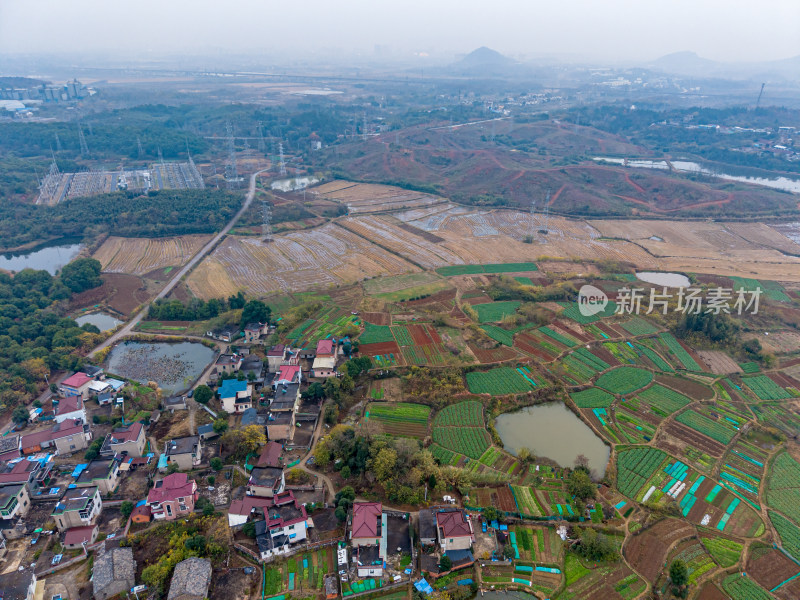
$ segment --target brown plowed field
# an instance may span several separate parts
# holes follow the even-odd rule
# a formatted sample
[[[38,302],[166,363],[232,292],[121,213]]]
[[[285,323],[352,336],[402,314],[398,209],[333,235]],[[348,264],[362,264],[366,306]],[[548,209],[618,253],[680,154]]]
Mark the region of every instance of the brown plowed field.
[[[491,349],[482,349],[470,343],[468,346],[479,362],[484,363],[490,363],[501,362],[519,357],[519,355],[510,348],[502,345]]]
[[[677,377],[662,374],[656,376],[656,380],[660,383],[690,397],[694,400],[712,399],[714,392],[710,388],[697,382]]]
[[[715,457],[720,457],[725,450],[725,446],[679,423],[672,421],[666,425],[662,431],[677,439],[690,447],[694,447]]]
[[[798,573],[800,569],[796,564],[777,549],[773,549],[755,560],[748,560],[746,572],[758,583],[763,587],[770,590],[792,576]],[[799,596],[784,596],[783,597],[792,598],[796,598]]]
[[[361,354],[376,355],[382,355],[388,353],[392,353],[399,354],[399,348],[396,342],[379,342],[381,343],[363,344],[358,347]]]
[[[696,599],[697,600],[728,600],[728,596],[721,591],[717,586],[710,582],[707,582],[701,590]]]
[[[660,573],[670,546],[676,541],[696,534],[696,529],[687,523],[674,519],[665,519],[635,535],[630,536],[623,549],[624,555],[633,568],[650,582],[653,583]]]
[[[408,324],[407,328],[415,344],[420,346],[434,343],[429,336],[426,327],[420,324]]]
[[[712,373],[717,374],[726,375],[732,373],[741,373],[742,369],[729,355],[721,351],[697,351],[702,361],[698,364],[705,364]]]
[[[508,486],[497,488],[496,497],[497,495],[497,503],[496,505],[499,510],[509,512],[515,512],[517,509],[513,494]]]
[[[69,302],[68,309],[70,311],[97,305],[105,305],[117,312],[124,315],[129,315],[139,306],[148,301],[153,294],[149,291],[141,278],[133,275],[118,273],[105,273],[101,275],[103,282],[102,286],[72,296]]]
[[[365,312],[363,314],[364,320],[375,325],[380,325],[387,326],[391,325],[391,316],[389,313],[379,312]]]
[[[611,366],[617,366],[621,364],[619,360],[609,351],[603,346],[598,344],[598,345],[592,347],[590,351],[599,358],[606,362]]]

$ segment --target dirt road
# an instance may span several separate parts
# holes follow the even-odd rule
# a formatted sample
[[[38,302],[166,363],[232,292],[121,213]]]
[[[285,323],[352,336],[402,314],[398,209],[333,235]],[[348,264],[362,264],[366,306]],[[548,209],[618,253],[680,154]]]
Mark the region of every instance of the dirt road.
[[[264,169],[251,174],[248,191],[245,201],[240,209],[227,225],[193,256],[185,266],[178,271],[153,300],[165,298],[182,279],[216,246],[231,229],[249,207],[255,195],[257,176],[268,169]],[[121,339],[130,334],[147,313],[149,308],[149,304],[142,308],[139,312],[120,329],[101,344],[92,350],[89,355],[93,354],[113,345]]]

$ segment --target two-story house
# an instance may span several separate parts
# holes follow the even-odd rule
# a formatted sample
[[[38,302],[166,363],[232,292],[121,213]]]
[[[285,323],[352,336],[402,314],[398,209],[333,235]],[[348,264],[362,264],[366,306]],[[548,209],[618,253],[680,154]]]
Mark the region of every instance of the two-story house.
[[[278,371],[273,381],[273,387],[277,389],[279,386],[283,386],[302,383],[302,370],[300,366],[296,364],[288,365],[285,364],[278,367]]]
[[[283,468],[279,467],[254,467],[251,471],[247,486],[247,495],[254,496],[265,497],[269,498],[281,493],[285,487],[285,481]]]
[[[307,514],[304,506],[297,501],[291,491],[273,497],[271,505],[263,509],[265,520],[256,522],[256,539],[262,560],[266,560],[276,555],[286,553],[292,544],[304,541],[307,537],[307,529],[313,525]]]
[[[102,501],[99,488],[93,486],[80,488],[69,488],[57,503],[52,515],[60,532],[64,532],[72,528],[93,525],[95,521],[102,511]]]
[[[267,325],[263,323],[249,323],[244,327],[245,341],[248,343],[253,343],[259,340],[262,335],[266,333]]]
[[[96,379],[82,372],[78,372],[65,379],[59,386],[59,396],[64,397],[77,396],[84,400],[88,397],[91,383]]]
[[[119,484],[119,460],[113,459],[94,460],[89,462],[80,472],[75,481],[76,487],[88,487],[95,486],[99,488],[102,494],[109,495],[116,489]]]
[[[80,396],[67,396],[59,401],[57,406],[54,407],[54,415],[55,421],[59,423],[68,420],[74,421],[79,419],[84,423],[88,422],[84,404],[84,399]]]
[[[221,354],[217,359],[215,363],[215,368],[218,373],[233,373],[238,372],[241,367],[243,359],[241,356],[234,354]]]
[[[354,547],[365,545],[379,545],[382,533],[381,525],[382,517],[382,504],[378,502],[355,502],[352,508],[351,533],[351,545]]]
[[[54,448],[59,455],[68,455],[87,448],[92,435],[90,426],[79,419],[73,420],[65,420],[58,423],[48,429],[22,436],[21,441],[21,450],[23,454],[35,454],[45,449]]]
[[[21,484],[5,485],[0,488],[0,523],[7,523],[18,517],[24,517],[30,509],[31,505],[31,500],[27,484]]]
[[[0,463],[0,486],[6,485],[23,484],[27,484],[30,491],[34,492],[40,488],[48,478],[52,469],[53,463],[45,460],[32,460],[27,458],[23,458],[5,463]]]
[[[335,376],[336,372],[335,368],[336,364],[337,346],[333,339],[324,339],[317,342],[316,353],[314,361],[312,365],[312,376],[316,378],[326,378]]]
[[[162,470],[166,470],[170,464],[177,464],[180,470],[190,470],[200,465],[202,457],[202,443],[199,436],[186,436],[188,437],[177,438],[166,442],[164,453],[159,461],[158,468]]]
[[[240,413],[252,407],[252,390],[247,381],[241,381],[228,379],[223,381],[219,389],[220,402],[224,411],[230,414]]]
[[[173,520],[181,516],[192,513],[197,499],[197,486],[195,480],[189,480],[185,473],[173,473],[156,482],[148,494],[147,501],[154,519]]]
[[[456,509],[436,513],[437,535],[438,541],[442,551],[457,550],[466,550],[470,549],[475,540],[472,524],[466,513],[464,511]]]
[[[145,429],[142,423],[136,422],[127,426],[113,429],[105,438],[99,454],[104,457],[112,457],[116,455],[132,457],[140,457],[144,455],[146,444],[146,440]]]

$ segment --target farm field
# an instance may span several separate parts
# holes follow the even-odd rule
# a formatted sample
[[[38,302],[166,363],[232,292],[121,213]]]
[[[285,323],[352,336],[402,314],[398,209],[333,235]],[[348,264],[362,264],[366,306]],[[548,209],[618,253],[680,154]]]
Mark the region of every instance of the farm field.
[[[486,393],[495,396],[517,393],[524,393],[535,388],[540,384],[534,378],[533,374],[528,367],[499,367],[485,372],[471,372],[466,375],[467,385],[471,393],[482,394]]]
[[[367,405],[365,416],[365,421],[378,423],[383,433],[396,436],[421,439],[426,437],[430,412],[430,406],[399,402],[395,403],[381,402],[373,402]]]
[[[391,186],[376,184],[357,183],[339,180],[335,180],[311,188],[316,196],[345,204],[351,214],[360,213],[383,212],[391,210],[409,209],[413,207],[427,207],[445,202],[444,198]]]
[[[191,259],[212,236],[208,235],[188,235],[179,237],[167,238],[130,238],[110,237],[94,252],[93,257],[100,261],[103,271],[113,273],[123,273],[135,275],[144,275],[158,269],[182,266]]]
[[[506,317],[514,314],[517,309],[520,305],[520,302],[512,301],[494,302],[474,305],[473,307],[477,313],[479,322],[482,323],[493,323],[501,321]]]
[[[594,384],[615,394],[629,394],[646,386],[653,380],[653,374],[649,371],[633,367],[622,366],[602,374]]]
[[[433,426],[433,441],[444,449],[464,455],[475,460],[480,459],[484,452],[491,444],[491,439],[485,428],[483,413],[483,407],[479,402],[469,401],[448,406],[435,415]]]

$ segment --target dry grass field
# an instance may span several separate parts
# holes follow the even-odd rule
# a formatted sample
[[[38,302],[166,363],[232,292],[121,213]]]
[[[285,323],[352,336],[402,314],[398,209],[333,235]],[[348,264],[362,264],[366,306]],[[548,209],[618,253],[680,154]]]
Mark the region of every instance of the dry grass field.
[[[354,282],[378,275],[394,275],[418,270],[416,266],[332,223],[319,228],[277,236],[272,244],[264,244],[258,238],[227,237],[214,252],[199,265],[188,279],[188,286],[197,297],[207,298],[224,296],[244,288],[256,294],[267,294],[277,291],[300,291],[318,287],[326,287]]]
[[[445,199],[440,197],[386,185],[356,183],[336,180],[313,188],[312,192],[319,197],[344,203],[348,208],[350,214],[355,214],[407,209],[444,203]]]
[[[189,235],[180,237],[164,238],[131,238],[109,237],[92,256],[100,261],[105,272],[143,275],[159,268],[182,266],[210,239],[211,235]]]

